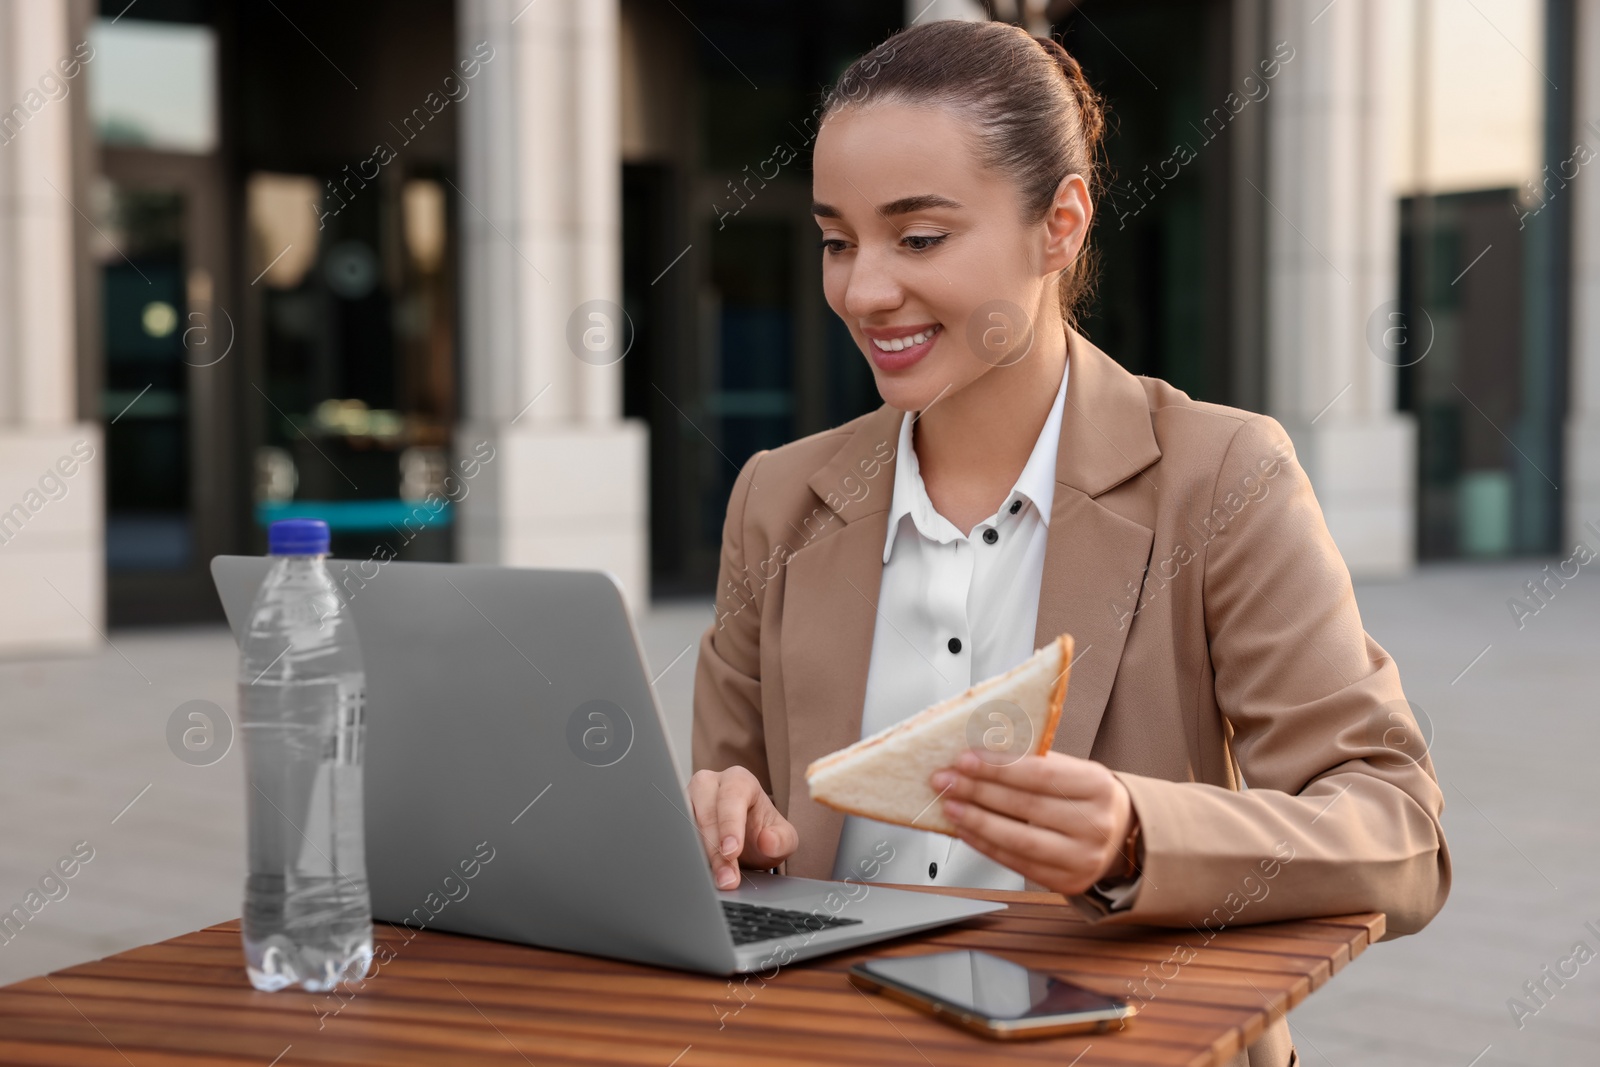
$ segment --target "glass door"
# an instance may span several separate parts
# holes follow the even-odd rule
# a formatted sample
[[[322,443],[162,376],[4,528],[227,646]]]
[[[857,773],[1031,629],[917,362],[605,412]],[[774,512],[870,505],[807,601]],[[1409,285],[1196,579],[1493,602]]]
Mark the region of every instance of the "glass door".
[[[212,27],[161,7],[144,10],[120,4],[88,27],[95,60],[86,68],[97,161],[83,215],[99,291],[101,352],[86,368],[86,379],[96,384],[107,452],[106,541],[108,616],[113,625],[194,621],[222,617],[207,569],[211,555],[236,548],[232,434],[236,347],[224,266],[224,190],[218,100],[217,39]]]
[[[109,615],[113,625],[213,618],[219,612],[208,574],[209,557],[231,546],[232,501],[227,496],[233,452],[229,435],[233,337],[230,315],[218,299],[219,183],[210,158],[107,148],[95,192],[95,228],[102,311],[101,410],[107,449],[106,552]]]
[[[106,189],[109,213],[122,238],[121,255],[101,265],[106,359],[103,406],[111,472],[107,513],[107,566],[113,571],[180,571],[190,566],[193,554],[188,427],[189,399],[183,357],[183,317],[187,310],[184,248],[185,198],[178,190],[129,188],[110,183]]]

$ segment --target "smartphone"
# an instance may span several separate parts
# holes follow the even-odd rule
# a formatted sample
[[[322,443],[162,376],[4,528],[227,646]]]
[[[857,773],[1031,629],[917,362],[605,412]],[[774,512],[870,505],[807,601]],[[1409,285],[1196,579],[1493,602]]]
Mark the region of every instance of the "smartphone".
[[[1097,993],[1064,980],[984,952],[965,950],[930,955],[872,959],[852,966],[847,973],[852,985],[873,992],[878,992],[980,1034],[1001,1040],[1051,1036],[1081,1032],[1100,1032],[1124,1026],[1138,1009],[1124,998]]]

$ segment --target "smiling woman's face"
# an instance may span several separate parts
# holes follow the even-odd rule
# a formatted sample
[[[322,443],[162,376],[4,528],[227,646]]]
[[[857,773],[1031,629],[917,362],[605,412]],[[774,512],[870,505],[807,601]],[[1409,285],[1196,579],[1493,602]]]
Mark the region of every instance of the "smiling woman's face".
[[[1018,189],[1001,174],[982,168],[972,156],[967,124],[951,110],[881,103],[864,109],[849,105],[828,116],[815,142],[813,187],[815,218],[821,230],[824,291],[829,306],[846,324],[871,365],[880,397],[900,410],[919,410],[1014,359],[1027,335],[1026,326],[992,314],[1008,305],[1020,310],[1038,330],[1061,329],[1056,272],[1069,264],[1083,241],[1089,209],[1086,187],[1080,178],[1064,179],[1053,209],[1041,223],[1023,224]],[[885,351],[876,342],[900,337],[901,351]]]

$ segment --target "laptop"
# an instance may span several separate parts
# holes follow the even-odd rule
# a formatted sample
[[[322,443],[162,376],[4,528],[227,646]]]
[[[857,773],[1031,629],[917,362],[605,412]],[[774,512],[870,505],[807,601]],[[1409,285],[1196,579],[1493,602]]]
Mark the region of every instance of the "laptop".
[[[944,925],[1005,908],[1003,904],[872,885],[869,878],[843,883],[743,871],[740,886],[728,892],[715,888],[632,618],[615,577],[605,571],[329,559],[328,566],[362,642],[367,688],[364,806],[367,869],[374,919],[407,930],[434,929],[719,975],[756,971]],[[272,561],[264,557],[217,556],[211,561],[213,579],[236,639],[244,633],[256,592]]]

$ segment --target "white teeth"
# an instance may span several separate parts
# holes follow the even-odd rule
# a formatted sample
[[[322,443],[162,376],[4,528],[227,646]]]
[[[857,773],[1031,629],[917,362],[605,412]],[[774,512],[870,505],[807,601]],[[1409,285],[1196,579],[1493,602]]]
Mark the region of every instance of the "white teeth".
[[[941,328],[936,326],[907,338],[894,339],[886,341],[873,339],[873,344],[881,350],[886,351],[899,351],[923,343],[935,334]]]

